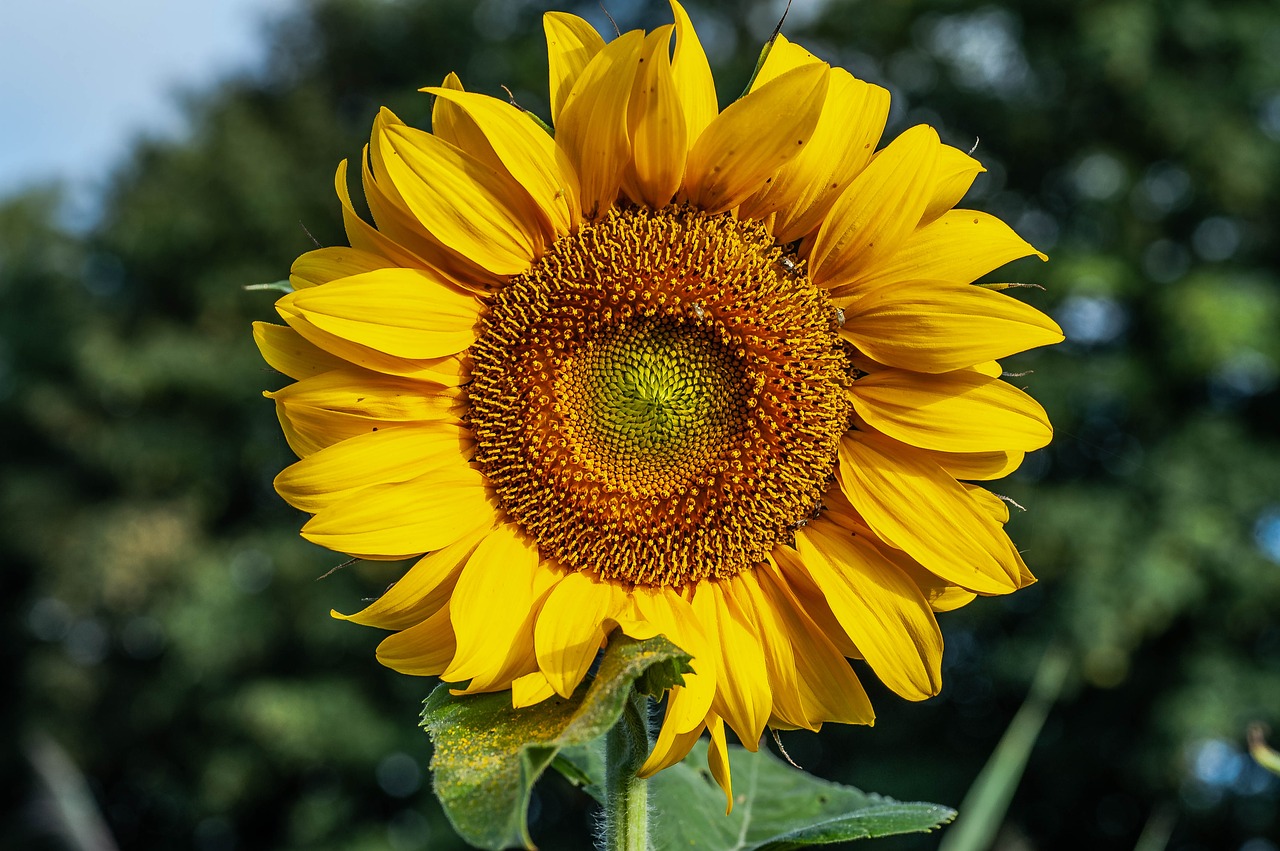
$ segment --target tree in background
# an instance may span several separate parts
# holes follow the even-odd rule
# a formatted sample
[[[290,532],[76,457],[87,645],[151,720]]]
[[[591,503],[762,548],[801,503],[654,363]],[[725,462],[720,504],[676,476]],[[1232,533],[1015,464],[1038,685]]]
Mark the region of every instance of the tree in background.
[[[315,583],[335,560],[295,537],[299,519],[274,496],[269,479],[289,458],[267,402],[244,388],[280,386],[254,351],[247,323],[271,317],[270,298],[241,286],[282,277],[291,259],[312,245],[343,241],[330,179],[339,159],[356,157],[379,104],[424,127],[431,101],[414,91],[456,69],[469,88],[494,94],[505,83],[524,107],[546,115],[539,6],[522,0],[424,3],[322,0],[274,28],[269,69],[196,99],[186,140],[143,143],[119,170],[88,234],[60,228],[56,192],[12,198],[0,210],[0,522],[6,544],[4,650],[21,700],[5,704],[22,749],[5,753],[5,767],[32,789],[0,827],[26,847],[73,847],[48,829],[51,800],[73,801],[45,754],[64,752],[85,776],[105,824],[122,848],[449,848],[455,841],[424,788],[427,740],[416,728],[416,702],[430,687],[370,664],[375,635],[327,619],[329,607],[349,611],[398,576],[395,565],[362,564]],[[943,695],[919,706],[877,693],[878,726],[786,735],[789,752],[812,772],[897,796],[957,803],[1017,708],[1043,649],[1054,639],[1069,649],[1074,673],[1037,746],[1000,841],[1042,848],[1131,848],[1146,825],[1173,830],[1172,848],[1272,848],[1280,786],[1243,756],[1242,728],[1253,719],[1276,722],[1280,698],[1280,391],[1280,258],[1267,226],[1280,217],[1280,9],[1261,3],[1148,2],[859,4],[836,1],[797,6],[785,30],[827,59],[894,91],[889,135],[925,120],[986,164],[969,200],[1003,218],[1053,258],[996,273],[997,279],[1041,281],[1047,291],[1029,297],[1063,324],[1069,344],[1009,361],[1051,413],[1059,436],[1004,488],[1026,508],[1013,532],[1042,583],[1021,594],[942,617],[948,647]],[[720,78],[743,81],[780,11],[775,3],[690,5]],[[539,795],[534,837],[552,849],[581,834],[586,797],[553,781]],[[623,28],[650,21],[663,4],[620,4],[610,10]],[[933,847],[927,838],[891,840],[888,847]],[[570,10],[609,26],[593,3]]]

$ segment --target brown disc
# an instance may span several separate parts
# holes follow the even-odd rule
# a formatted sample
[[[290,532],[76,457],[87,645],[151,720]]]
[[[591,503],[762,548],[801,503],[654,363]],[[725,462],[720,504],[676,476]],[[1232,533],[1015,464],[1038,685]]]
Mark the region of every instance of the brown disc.
[[[476,457],[508,515],[536,540],[543,557],[617,581],[677,587],[709,577],[726,578],[759,562],[813,511],[834,470],[837,442],[848,426],[847,358],[834,330],[835,309],[759,223],[672,206],[659,210],[623,208],[561,240],[492,298],[476,345],[469,399],[471,424],[477,437]]]

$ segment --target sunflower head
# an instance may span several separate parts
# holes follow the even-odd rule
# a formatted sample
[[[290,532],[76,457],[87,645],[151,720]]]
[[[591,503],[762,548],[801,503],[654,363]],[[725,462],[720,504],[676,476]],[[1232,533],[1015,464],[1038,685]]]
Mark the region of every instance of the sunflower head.
[[[266,361],[295,382],[270,394],[297,461],[275,480],[284,499],[313,515],[303,537],[362,559],[418,559],[398,583],[349,620],[393,630],[377,651],[381,662],[406,673],[439,676],[467,693],[510,689],[518,707],[572,692],[610,635],[666,635],[692,655],[694,673],[666,695],[666,716],[645,774],[679,761],[706,730],[714,774],[729,791],[725,725],[753,750],[765,726],[816,729],[825,722],[870,723],[874,715],[849,658],[910,700],[938,691],[942,642],[934,614],[1035,581],[1004,532],[1005,503],[975,483],[1004,476],[1052,436],[1042,408],[1002,379],[998,358],[1063,339],[1057,325],[1030,306],[970,282],[1004,263],[1037,252],[995,217],[956,207],[982,166],[920,125],[876,152],[888,111],[888,94],[777,36],[746,94],[721,110],[700,41],[683,9],[673,0],[674,24],[606,41],[579,17],[547,14],[552,137],[541,122],[505,101],[466,91],[452,74],[436,89],[431,132],[410,128],[384,109],[358,168],[372,223],[355,213],[343,162],[336,180],[350,247],[323,248],[300,257],[290,276],[296,290],[276,303],[285,326],[258,324],[254,332]]]

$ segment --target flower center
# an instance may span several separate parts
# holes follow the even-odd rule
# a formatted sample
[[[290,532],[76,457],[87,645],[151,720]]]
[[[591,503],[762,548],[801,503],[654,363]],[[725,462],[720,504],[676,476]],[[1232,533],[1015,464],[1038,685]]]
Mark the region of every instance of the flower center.
[[[662,210],[621,209],[563,239],[493,298],[476,346],[469,398],[471,424],[477,438],[476,456],[507,514],[535,539],[544,557],[616,581],[677,587],[709,577],[729,577],[758,563],[814,510],[833,473],[837,442],[848,426],[847,359],[833,327],[834,308],[757,223],[670,206]]]
[[[596,339],[586,342],[574,358],[566,362],[555,383],[556,397],[562,401],[564,429],[569,442],[582,447],[585,462],[613,487],[646,495],[667,494],[697,478],[720,449],[746,426],[750,378],[731,349],[706,329],[672,316],[654,317],[634,316],[611,327],[601,329]]]

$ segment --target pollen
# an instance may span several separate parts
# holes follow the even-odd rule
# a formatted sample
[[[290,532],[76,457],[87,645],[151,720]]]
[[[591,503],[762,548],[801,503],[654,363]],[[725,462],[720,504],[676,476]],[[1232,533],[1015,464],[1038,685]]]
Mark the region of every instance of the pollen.
[[[681,587],[709,578],[727,578],[760,562],[812,514],[834,473],[837,441],[849,426],[848,359],[833,326],[835,307],[805,276],[803,262],[776,244],[762,224],[671,205],[659,211],[624,207],[558,241],[528,272],[512,279],[490,302],[475,346],[469,405],[478,461],[505,512],[536,540],[543,555],[568,567],[624,583]]]

